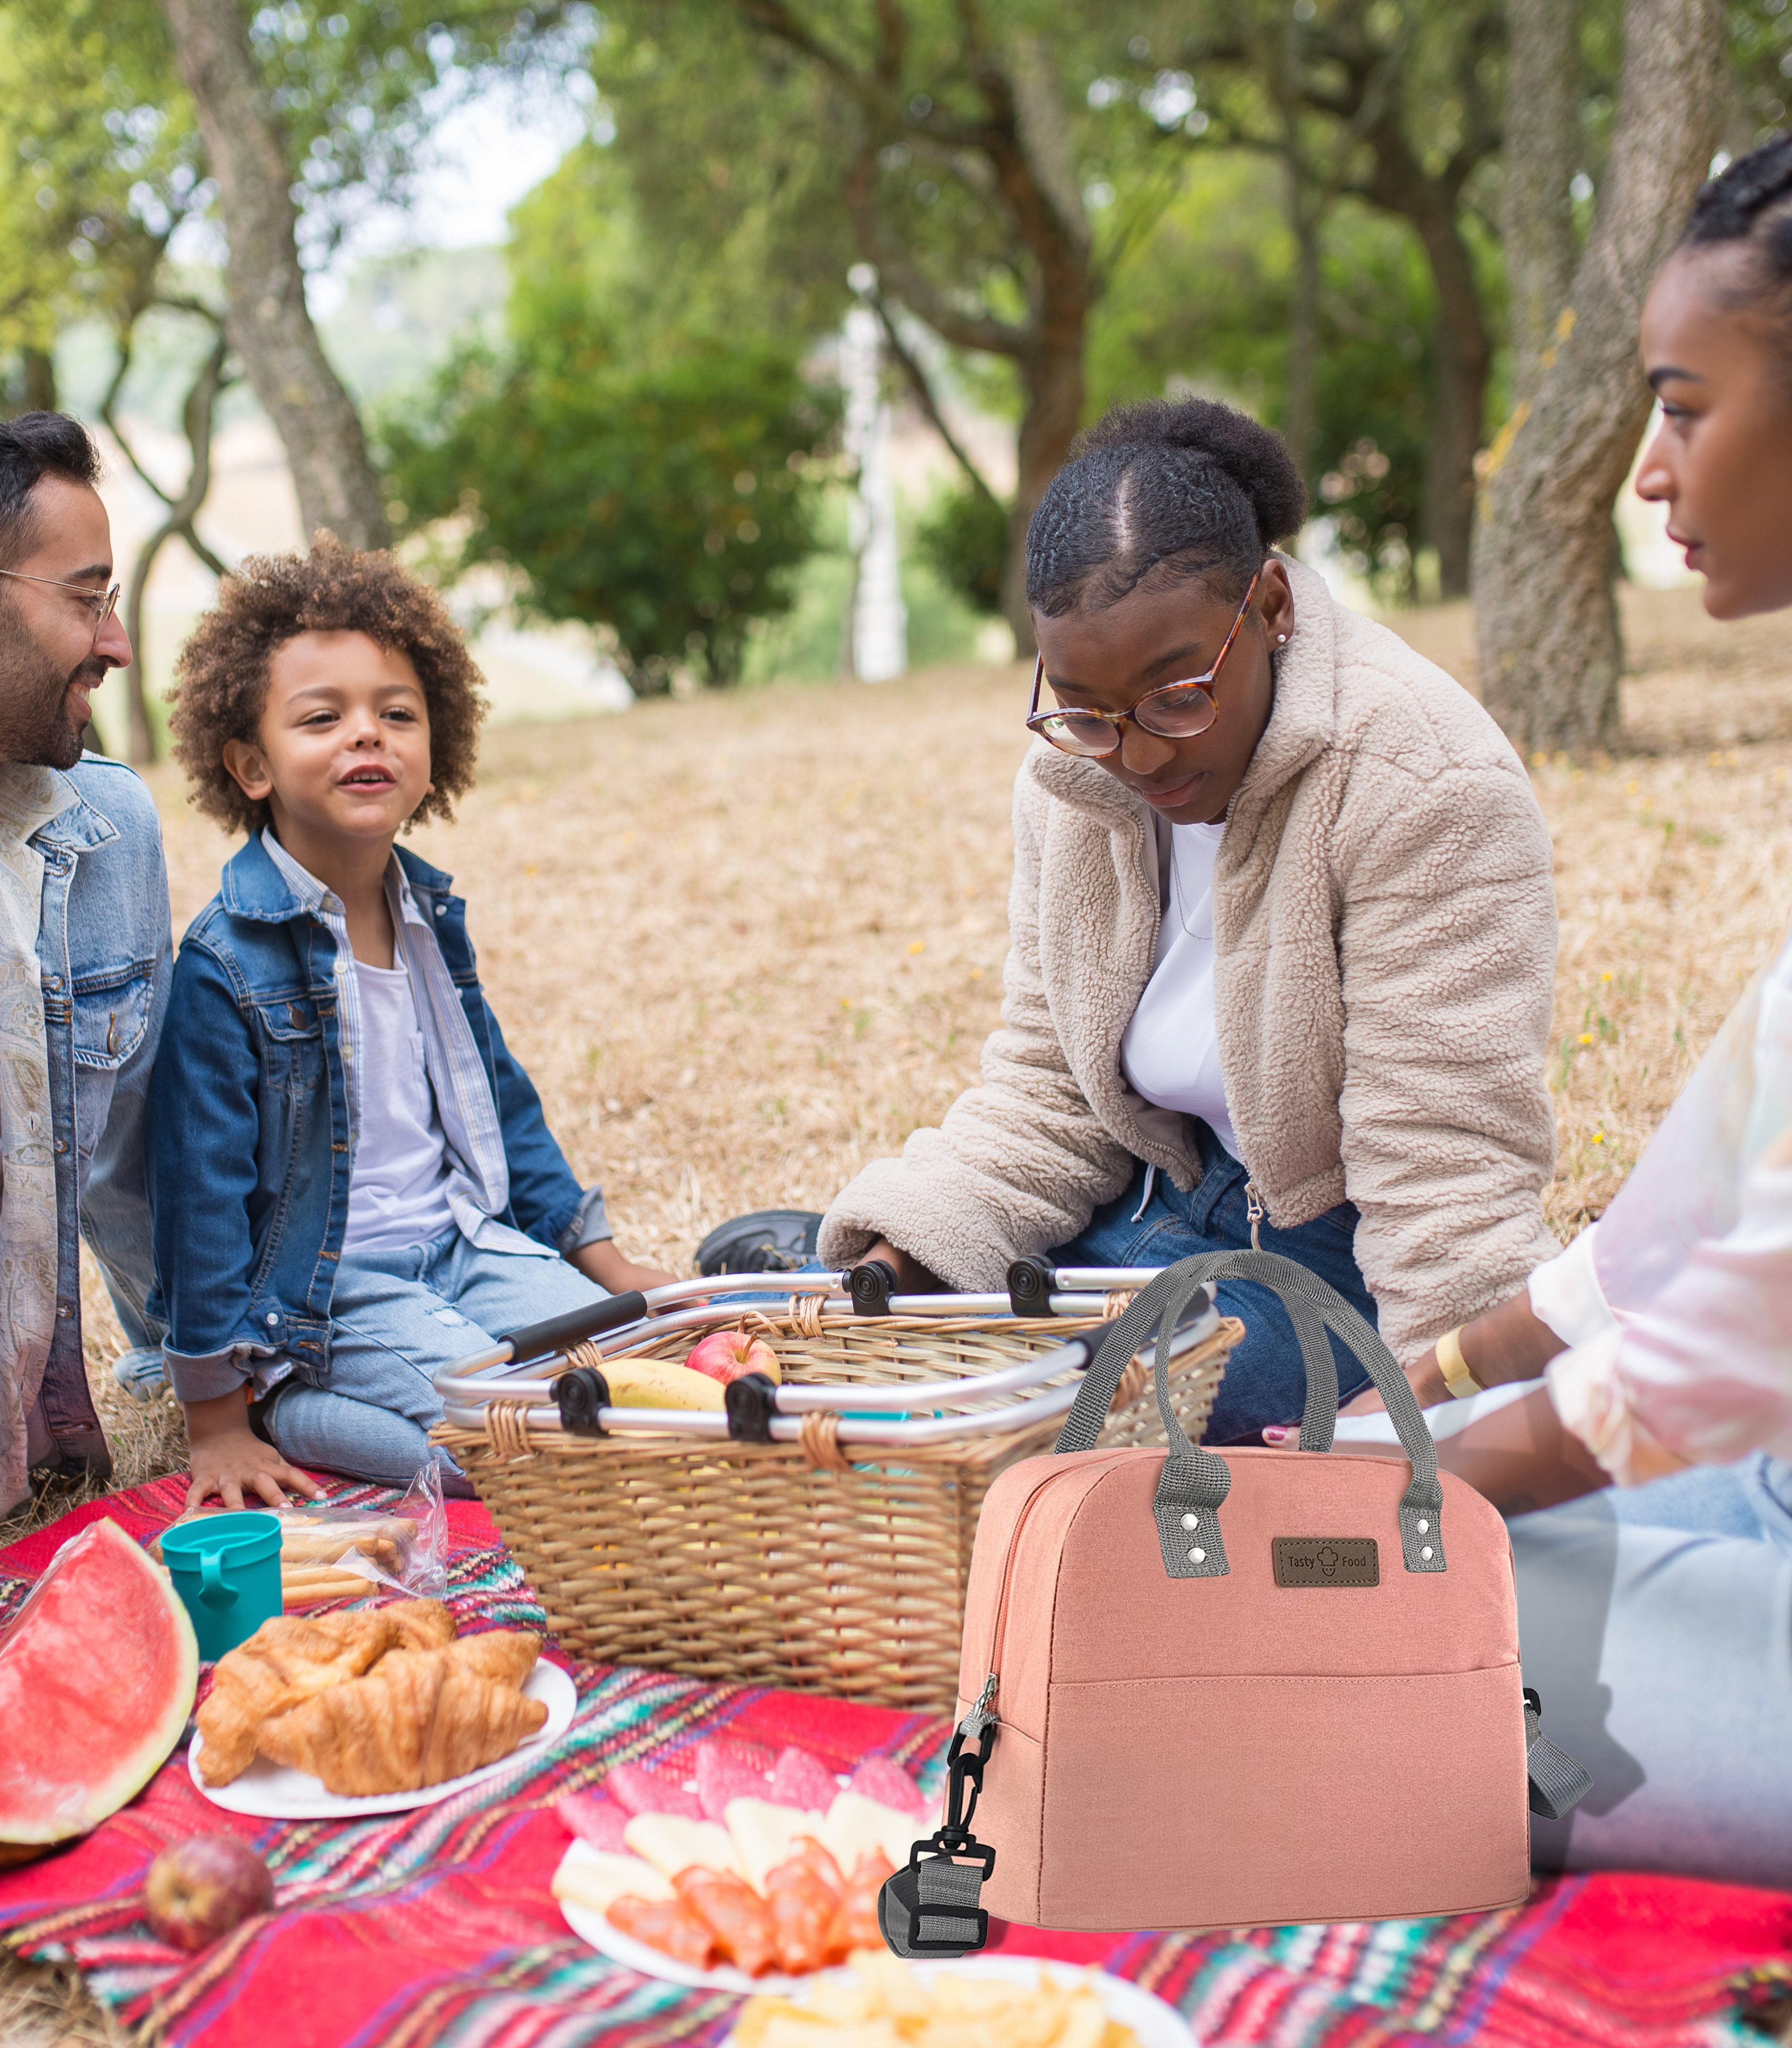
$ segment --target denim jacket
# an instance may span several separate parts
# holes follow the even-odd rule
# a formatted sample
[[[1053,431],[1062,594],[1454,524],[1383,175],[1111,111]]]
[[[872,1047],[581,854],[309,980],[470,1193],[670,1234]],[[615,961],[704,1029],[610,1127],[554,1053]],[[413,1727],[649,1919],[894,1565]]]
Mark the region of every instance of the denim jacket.
[[[322,1386],[329,1378],[332,1297],[347,1224],[353,1158],[349,1089],[339,1035],[335,937],[301,903],[256,836],[226,863],[220,891],[187,930],[174,969],[168,1020],[150,1089],[149,1177],[160,1310],[169,1325],[164,1349],[170,1382],[184,1402],[232,1392],[268,1360],[283,1357],[299,1379]],[[449,893],[450,878],[401,848],[397,854],[419,909],[429,917],[462,1003],[496,1106],[509,1173],[509,1204],[499,1220],[563,1252],[585,1241],[584,1222],[602,1197],[582,1190],[547,1127],[536,1089],[508,1049],[480,988],[462,899]]]
[[[110,1453],[87,1388],[81,1330],[78,1239],[83,1235],[99,1261],[128,1343],[139,1346],[160,1340],[161,1329],[149,1311],[153,1280],[142,1134],[145,1100],[169,989],[172,952],[168,890],[157,812],[140,778],[123,764],[89,754],[65,774],[77,798],[32,836],[45,863],[38,945],[47,1041],[58,1223],[57,1317],[39,1401],[39,1416],[54,1449],[33,1442],[33,1462],[55,1459],[102,1478],[111,1472]]]

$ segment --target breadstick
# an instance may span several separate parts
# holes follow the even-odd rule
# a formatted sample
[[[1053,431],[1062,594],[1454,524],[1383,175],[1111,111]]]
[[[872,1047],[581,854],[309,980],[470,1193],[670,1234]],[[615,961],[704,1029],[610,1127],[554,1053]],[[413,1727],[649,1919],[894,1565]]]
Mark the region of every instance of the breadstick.
[[[323,1574],[298,1579],[282,1579],[282,1606],[294,1606],[339,1598],[364,1596],[377,1590],[374,1583],[351,1573]]]

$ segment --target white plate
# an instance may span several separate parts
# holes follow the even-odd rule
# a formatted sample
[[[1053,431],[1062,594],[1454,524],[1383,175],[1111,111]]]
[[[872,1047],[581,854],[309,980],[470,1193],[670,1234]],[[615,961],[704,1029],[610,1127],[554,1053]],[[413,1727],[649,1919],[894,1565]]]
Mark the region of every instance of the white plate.
[[[1111,2019],[1133,2031],[1142,2048],[1195,2048],[1195,2036],[1180,2012],[1142,1987],[1093,1968],[1042,1958],[995,1956],[909,1965],[925,1985],[941,1973],[1038,1987],[1043,1970],[1061,1982],[1089,1980]],[[564,1918],[572,1930],[602,1954],[644,1975],[694,1988],[708,1988],[742,1995],[766,1994],[788,1996],[801,2003],[818,1984],[852,1976],[850,1969],[836,1968],[795,1978],[771,1972],[753,1979],[730,1965],[704,1971],[678,1962],[613,1927],[603,1914],[564,1900],[559,1902]]]
[[[544,1727],[502,1759],[452,1779],[420,1790],[370,1796],[340,1796],[329,1794],[318,1777],[259,1758],[227,1786],[213,1787],[204,1784],[198,1772],[204,1739],[196,1732],[189,1751],[189,1771],[196,1787],[209,1802],[228,1811],[261,1817],[300,1820],[351,1817],[405,1811],[442,1802],[529,1761],[564,1733],[576,1709],[576,1692],[571,1678],[559,1666],[539,1660],[522,1690],[526,1697],[544,1702],[549,1710]]]

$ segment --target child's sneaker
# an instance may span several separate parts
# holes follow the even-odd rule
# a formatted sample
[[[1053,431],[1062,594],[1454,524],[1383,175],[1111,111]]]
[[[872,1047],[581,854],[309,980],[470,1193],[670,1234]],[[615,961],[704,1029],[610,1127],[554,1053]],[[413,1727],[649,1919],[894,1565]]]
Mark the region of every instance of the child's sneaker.
[[[146,1405],[153,1401],[167,1384],[164,1356],[160,1347],[127,1349],[114,1361],[112,1371],[119,1387],[134,1400]]]

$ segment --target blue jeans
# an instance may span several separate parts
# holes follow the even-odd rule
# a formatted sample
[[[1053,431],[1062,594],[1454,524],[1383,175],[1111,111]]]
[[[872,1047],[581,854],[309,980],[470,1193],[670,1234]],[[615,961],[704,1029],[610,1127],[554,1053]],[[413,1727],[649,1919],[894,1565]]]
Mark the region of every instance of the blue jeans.
[[[1511,1520],[1524,1680],[1541,1694],[1545,1731],[1592,1774],[1593,1789],[1565,1821],[1532,1821],[1533,1862],[1541,1869],[1639,1868],[1778,1889],[1792,1889],[1792,1468],[1758,1452],[1734,1466],[1696,1468],[1639,1488],[1609,1490]]]
[[[1140,1163],[1127,1191],[1096,1212],[1078,1239],[1046,1255],[1056,1266],[1163,1266],[1193,1255],[1251,1247],[1246,1194],[1247,1170],[1197,1119],[1204,1178],[1185,1195],[1162,1172],[1153,1176],[1150,1200],[1143,1200],[1147,1169]],[[1228,1363],[1204,1439],[1209,1445],[1256,1442],[1264,1426],[1299,1422],[1305,1395],[1305,1371],[1292,1325],[1278,1299],[1255,1283],[1225,1280],[1216,1290],[1219,1308],[1245,1322],[1246,1336]],[[1348,1201],[1292,1229],[1260,1225],[1261,1248],[1296,1261],[1326,1281],[1375,1327],[1378,1313],[1353,1255],[1356,1208]],[[1367,1375],[1334,1337],[1340,1400],[1348,1400],[1368,1385]]]
[[[278,1450],[288,1460],[385,1484],[405,1485],[432,1456],[427,1431],[443,1418],[443,1402],[431,1382],[436,1371],[517,1328],[603,1300],[607,1292],[559,1256],[481,1251],[453,1228],[433,1241],[398,1251],[343,1255],[332,1300],[329,1384],[320,1387],[289,1380],[279,1389],[262,1418]]]

